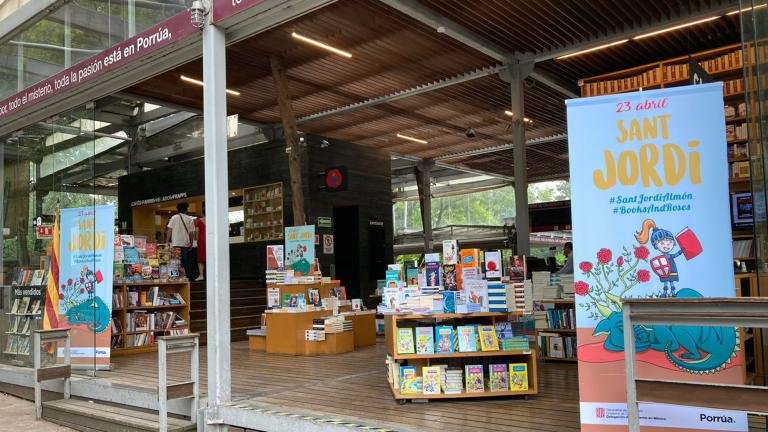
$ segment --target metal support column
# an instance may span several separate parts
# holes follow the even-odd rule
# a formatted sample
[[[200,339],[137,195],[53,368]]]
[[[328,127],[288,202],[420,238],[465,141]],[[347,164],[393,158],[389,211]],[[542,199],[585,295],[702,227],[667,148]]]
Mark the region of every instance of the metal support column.
[[[127,30],[128,34],[126,39],[132,37],[136,35],[136,16],[135,12],[136,6],[136,0],[127,0],[127,6],[126,4],[127,14],[127,26],[128,26]]]
[[[515,223],[517,235],[516,255],[530,255],[530,242],[528,202],[528,185],[526,151],[524,96],[524,80],[533,71],[533,63],[522,63],[513,59],[509,64],[506,76],[502,75],[510,84],[511,94],[511,111],[513,115],[512,127],[513,137],[514,179],[515,201],[516,210],[515,217]]]
[[[23,44],[18,44],[17,47],[17,91],[19,92],[23,91],[25,87],[24,82],[24,53]],[[23,36],[21,38],[23,41]]]
[[[215,408],[231,400],[230,309],[230,270],[228,204],[227,120],[225,38],[225,31],[209,23],[203,30],[204,121],[204,163],[206,226],[206,240],[210,258],[207,264],[205,277],[207,298],[208,406],[209,410],[207,430],[226,431],[228,426],[222,424]]]
[[[72,66],[71,37],[71,9],[70,5],[64,5],[64,42],[64,68],[68,68]]]
[[[416,167],[417,186],[419,197],[423,230],[425,252],[432,252],[433,248],[433,229],[432,225],[431,188],[431,171],[435,164],[434,160],[430,159],[424,159],[418,163]]]

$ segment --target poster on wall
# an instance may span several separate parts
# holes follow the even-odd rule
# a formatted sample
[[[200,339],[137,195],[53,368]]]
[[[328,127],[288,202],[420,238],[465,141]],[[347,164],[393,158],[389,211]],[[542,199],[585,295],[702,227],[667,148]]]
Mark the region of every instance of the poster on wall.
[[[627,431],[621,298],[673,297],[677,298],[728,297],[735,296],[729,209],[727,150],[721,82],[708,84],[579,99],[567,100],[567,113],[571,182],[581,420],[583,432]],[[637,329],[637,357],[639,378],[741,384],[743,359],[734,327],[673,327],[657,325]],[[666,429],[747,431],[747,413],[701,408],[641,403],[641,424]]]
[[[114,249],[114,205],[64,209],[60,210],[60,226],[58,286],[58,328],[71,328],[71,355],[73,364],[108,367],[110,362],[110,346],[112,291]],[[59,348],[59,356],[63,356],[63,348]]]
[[[315,225],[307,225],[305,226],[285,227],[285,258],[286,268],[291,270],[300,275],[308,275],[315,260]]]
[[[266,245],[267,257],[267,269],[271,270],[284,271],[284,245]]]

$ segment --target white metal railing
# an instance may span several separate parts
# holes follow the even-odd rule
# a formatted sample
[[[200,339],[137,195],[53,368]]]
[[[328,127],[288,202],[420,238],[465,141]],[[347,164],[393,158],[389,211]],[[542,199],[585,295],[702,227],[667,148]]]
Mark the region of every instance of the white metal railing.
[[[42,382],[55,379],[64,379],[64,398],[69,400],[71,393],[71,362],[70,351],[71,347],[70,334],[70,329],[34,330],[33,337],[34,395],[35,405],[35,418],[39,421],[42,417]],[[63,364],[54,366],[42,367],[42,344],[47,343],[54,344],[63,341],[65,342],[64,359]],[[54,345],[54,357],[55,359],[58,347]]]
[[[192,399],[190,413],[191,420],[196,423],[199,404],[199,334],[186,334],[188,335],[164,336],[158,338],[158,396],[159,432],[168,432],[168,400],[190,398]],[[191,353],[191,373],[190,381],[172,384],[168,384],[167,374],[168,354],[187,353]]]
[[[753,327],[764,328],[768,327],[768,298],[748,297],[738,298],[686,298],[623,299],[623,322],[629,432],[640,432],[639,401],[714,408],[764,414],[768,413],[768,388],[743,385],[731,385],[695,382],[643,379],[637,378],[635,331],[635,325],[701,326],[710,327]]]

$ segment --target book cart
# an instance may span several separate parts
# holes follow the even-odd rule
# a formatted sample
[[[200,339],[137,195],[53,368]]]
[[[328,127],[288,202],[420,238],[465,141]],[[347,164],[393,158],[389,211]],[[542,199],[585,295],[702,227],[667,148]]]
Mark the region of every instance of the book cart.
[[[549,348],[549,337],[558,337],[564,340],[571,337],[576,338],[576,331],[575,322],[572,322],[567,326],[563,324],[555,324],[550,321],[545,328],[537,325],[536,331],[537,333],[537,344],[539,347],[539,359],[546,361],[577,362],[577,357],[575,351],[573,356],[555,357],[557,356],[545,355],[544,351],[551,352]],[[553,305],[551,310],[560,311],[575,310],[575,300],[565,299],[545,299],[535,301],[540,304]],[[541,341],[546,340],[546,345]]]
[[[189,333],[190,311],[190,285],[188,281],[184,281],[119,283],[113,285],[112,331],[112,355],[118,355],[151,352],[157,350],[156,337]],[[169,304],[130,306],[128,300],[128,292],[132,290],[139,291],[152,289],[158,287],[158,292],[165,293],[168,297],[178,293],[184,303],[178,304]],[[130,314],[142,311],[150,314],[168,312],[173,312],[174,314],[169,325],[159,328],[132,331],[128,331]],[[135,336],[146,336],[146,340],[140,345],[134,344]],[[177,325],[175,321],[178,316],[184,321],[184,325]]]
[[[408,400],[417,400],[497,397],[512,396],[526,396],[538,394],[537,365],[536,347],[532,346],[529,350],[519,351],[485,351],[420,354],[397,354],[397,335],[398,323],[409,322],[410,324],[401,327],[410,327],[415,322],[434,325],[441,325],[449,323],[454,326],[469,324],[475,324],[494,325],[497,320],[507,320],[521,315],[521,313],[483,312],[466,314],[447,314],[443,313],[427,314],[385,314],[385,338],[387,353],[396,361],[404,361],[403,365],[416,366],[420,371],[422,366],[428,366],[435,362],[445,362],[452,359],[460,359],[464,365],[467,361],[478,362],[495,358],[504,357],[504,363],[527,363],[528,373],[528,389],[521,391],[503,391],[465,392],[454,394],[403,394],[389,382],[394,399],[403,405]]]
[[[751,165],[752,160],[761,161],[761,154],[752,154],[756,147],[750,142],[758,136],[754,129],[758,126],[754,118],[758,107],[753,106],[748,110],[747,104],[745,78],[751,83],[758,78],[754,74],[755,57],[763,58],[767,52],[752,45],[743,50],[741,44],[734,44],[685,56],[665,60],[580,80],[581,96],[597,96],[646,89],[663,88],[690,84],[690,61],[696,61],[714,80],[723,82],[723,100],[725,111],[726,140],[729,170],[729,189],[732,207],[737,205],[740,199],[746,196],[751,207],[752,169],[760,169],[761,164]],[[733,256],[737,268],[735,280],[737,296],[758,296],[754,229],[747,223],[745,228],[740,226],[741,213],[732,209],[732,219]],[[760,385],[765,384],[765,373],[762,362],[762,329],[740,329],[742,348],[745,354],[744,375],[745,384]],[[748,73],[743,72],[746,64]]]

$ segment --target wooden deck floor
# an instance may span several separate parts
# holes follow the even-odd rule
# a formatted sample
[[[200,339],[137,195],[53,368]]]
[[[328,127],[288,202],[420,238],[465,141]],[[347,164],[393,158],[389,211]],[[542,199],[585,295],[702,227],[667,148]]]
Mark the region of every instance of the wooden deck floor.
[[[539,369],[540,394],[527,400],[518,398],[433,401],[424,404],[410,403],[399,406],[393,399],[386,380],[384,364],[385,352],[382,340],[378,346],[343,355],[311,357],[276,355],[250,352],[245,342],[232,343],[232,385],[233,399],[255,405],[310,412],[317,416],[339,417],[398,430],[438,432],[481,431],[579,431],[577,368],[575,364],[545,363]],[[157,380],[157,355],[153,353],[113,357],[113,371],[96,373],[98,377],[129,386],[155,388]],[[170,364],[180,365],[177,370],[170,373],[171,380],[183,381],[188,378],[187,356],[179,355],[171,358]],[[206,387],[205,349],[201,353],[201,376],[203,393]],[[766,429],[761,418],[751,421],[754,431]]]

